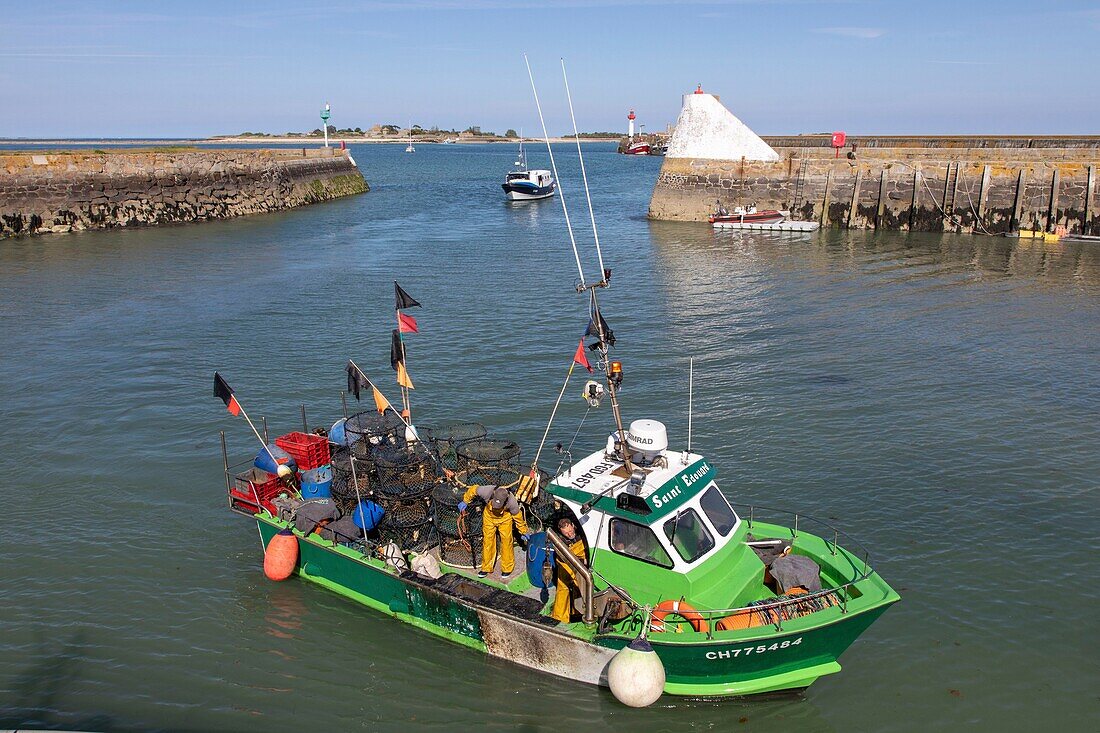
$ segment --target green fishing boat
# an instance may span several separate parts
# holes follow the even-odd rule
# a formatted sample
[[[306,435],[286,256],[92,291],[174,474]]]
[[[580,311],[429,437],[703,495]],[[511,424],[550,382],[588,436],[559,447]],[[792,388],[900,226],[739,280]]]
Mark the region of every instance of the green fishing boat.
[[[396,329],[392,333],[390,357],[403,396],[398,410],[351,360],[347,365],[348,388],[356,397],[369,388],[376,409],[343,416],[326,431],[291,433],[269,445],[248,422],[264,447],[250,465],[231,466],[222,435],[223,458],[231,508],[257,521],[268,577],[277,580],[297,576],[436,635],[526,667],[573,680],[609,687],[619,701],[640,708],[663,696],[727,697],[801,689],[840,669],[840,655],[900,596],[872,569],[867,551],[840,530],[806,515],[729,503],[737,491],[720,485],[716,465],[691,450],[691,396],[685,447],[670,448],[665,425],[648,417],[624,424],[619,398],[624,366],[609,357],[617,339],[601,312],[597,293],[611,284],[611,270],[605,268],[585,178],[600,278],[588,281],[570,228],[579,277],[574,288],[588,299],[588,323],[531,464],[520,463],[517,443],[490,438],[477,422],[418,428],[411,419],[405,337],[419,329],[407,310],[421,305],[395,282]],[[581,393],[591,410],[609,401],[613,420],[606,442],[574,462],[571,444],[556,450],[560,465],[550,474],[539,463],[574,368],[579,365],[602,376],[586,382]],[[215,393],[233,414],[246,414],[226,382],[215,372]],[[544,126],[544,136],[563,211],[565,195]]]
[[[872,569],[867,551],[840,530],[806,515],[731,503],[711,460],[688,449],[670,449],[664,424],[642,418],[623,428],[618,395],[624,368],[608,356],[614,337],[599,309],[594,288],[607,286],[610,272],[590,287],[590,346],[580,343],[574,363],[589,366],[585,351],[595,352],[604,381],[588,380],[582,394],[593,408],[609,397],[616,427],[603,446],[576,461],[559,445],[560,467],[551,475],[533,464],[520,464],[517,443],[490,439],[476,422],[416,428],[408,418],[407,389],[398,410],[352,361],[347,366],[349,389],[371,389],[377,408],[339,419],[324,436],[302,432],[286,434],[262,449],[252,465],[232,465],[223,455],[231,508],[257,522],[269,578],[280,580],[294,575],[444,638],[536,670],[607,687],[629,705],[649,705],[662,694],[695,697],[740,696],[806,688],[819,677],[840,671],[839,656],[900,596]],[[510,523],[500,548],[521,545],[514,569],[482,554],[486,509],[474,496],[478,487],[503,487],[516,503],[516,533]],[[216,374],[216,391],[232,412],[241,408],[228,385]],[[403,344],[395,333],[392,353],[405,380]],[[403,291],[396,283],[399,323],[411,320],[401,311]]]

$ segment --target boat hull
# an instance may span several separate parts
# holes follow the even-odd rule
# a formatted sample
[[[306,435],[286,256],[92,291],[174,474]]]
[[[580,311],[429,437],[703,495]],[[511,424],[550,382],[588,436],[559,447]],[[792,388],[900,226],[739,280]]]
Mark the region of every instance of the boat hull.
[[[529,185],[505,183],[500,185],[505,192],[507,200],[512,201],[519,201],[536,200],[548,198],[554,195],[556,187],[552,186],[537,187],[539,186]]]
[[[581,625],[563,626],[538,613],[522,617],[498,599],[514,596],[506,591],[486,596],[485,585],[447,573],[443,578],[457,583],[434,581],[407,571],[400,573],[353,550],[313,536],[299,538],[299,576],[357,602],[449,640],[532,669],[591,684],[607,686],[607,667],[617,651],[627,644],[633,636],[611,635],[601,637]],[[788,631],[775,634],[773,626],[746,632],[721,632],[712,640],[690,643],[662,640],[653,635],[649,638],[666,668],[666,694],[697,697],[738,696],[805,688],[820,676],[839,671],[838,656],[897,598],[895,594],[876,607],[857,612],[842,613],[836,607],[833,622],[807,625],[805,619],[788,622]],[[257,520],[264,546],[284,525],[260,516]]]

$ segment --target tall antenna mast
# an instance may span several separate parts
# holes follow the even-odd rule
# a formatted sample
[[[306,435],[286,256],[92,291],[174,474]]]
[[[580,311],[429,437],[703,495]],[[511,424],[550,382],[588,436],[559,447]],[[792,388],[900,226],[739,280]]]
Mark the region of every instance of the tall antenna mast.
[[[692,415],[693,393],[693,357],[690,357],[689,362],[689,400],[688,423],[687,449],[690,453],[692,438]]]
[[[527,68],[544,136],[544,140],[547,148],[555,180],[558,187],[559,197],[561,201],[569,235],[578,269],[580,280],[579,290],[584,290],[586,285],[577,247],[569,217],[562,183],[557,171],[554,158],[550,144],[546,127],[529,62],[526,54],[523,54]]]
[[[576,142],[588,208],[600,267],[601,281],[607,280],[594,214],[589,189],[578,132],[564,60],[560,58],[563,76]]]

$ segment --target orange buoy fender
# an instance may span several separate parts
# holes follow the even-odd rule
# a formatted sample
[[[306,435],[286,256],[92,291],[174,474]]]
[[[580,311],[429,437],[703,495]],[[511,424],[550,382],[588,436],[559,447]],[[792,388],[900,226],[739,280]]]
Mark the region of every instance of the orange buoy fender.
[[[688,622],[696,632],[705,632],[709,631],[709,625],[701,614],[689,604],[681,600],[667,600],[660,603],[651,614],[652,619],[651,626],[652,630],[658,632],[665,630],[664,619],[670,615],[679,616]]]
[[[264,566],[264,572],[267,578],[274,581],[284,581],[292,575],[297,564],[299,555],[298,540],[290,530],[284,529],[272,537],[265,551]]]

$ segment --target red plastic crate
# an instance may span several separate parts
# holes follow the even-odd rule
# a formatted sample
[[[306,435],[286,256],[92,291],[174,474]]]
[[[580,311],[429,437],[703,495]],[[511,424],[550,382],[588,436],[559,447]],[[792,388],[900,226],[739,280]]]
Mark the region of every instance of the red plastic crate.
[[[278,477],[255,468],[235,476],[233,487],[229,492],[232,507],[254,513],[258,512],[261,505],[274,514],[275,508],[271,500],[287,489]]]
[[[299,432],[292,432],[276,438],[276,445],[291,455],[295,460],[300,471],[309,470],[330,464],[330,451],[327,437]]]

